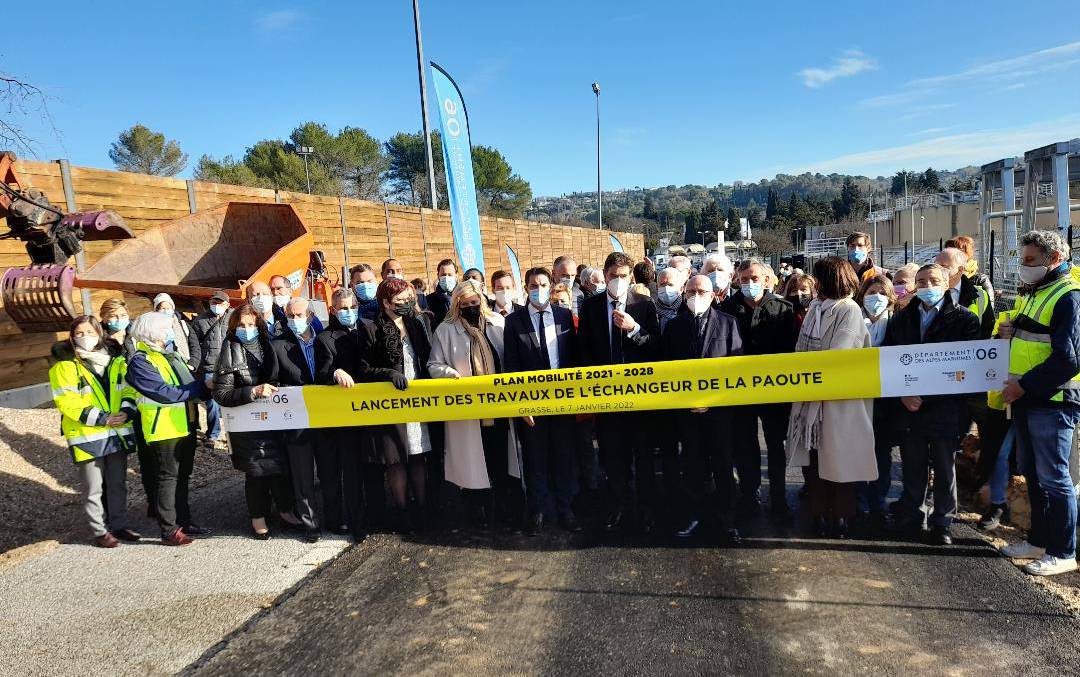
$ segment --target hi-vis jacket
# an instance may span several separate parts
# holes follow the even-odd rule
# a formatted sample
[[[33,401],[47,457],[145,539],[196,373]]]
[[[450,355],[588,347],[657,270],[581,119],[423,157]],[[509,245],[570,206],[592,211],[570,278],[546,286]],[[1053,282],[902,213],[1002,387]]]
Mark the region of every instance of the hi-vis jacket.
[[[1015,328],[1010,351],[1010,375],[1017,377],[1025,391],[1024,401],[1029,403],[1048,402],[1065,402],[1075,405],[1080,399],[1080,331],[1077,312],[1080,307],[1080,286],[1070,269],[1052,271],[1024,300],[1012,322]]]
[[[206,393],[202,379],[195,379],[185,365],[176,358],[171,361],[169,357],[139,341],[128,365],[127,380],[137,392],[142,435],[144,440],[149,443],[185,437],[192,432],[190,407]]]
[[[113,453],[135,451],[133,420],[137,414],[136,393],[126,381],[127,366],[124,357],[115,353],[106,369],[104,379],[99,379],[75,354],[69,343],[65,341],[54,346],[53,355],[58,361],[50,368],[49,377],[54,401],[61,414],[61,429],[67,441],[74,463],[81,463]],[[128,422],[119,426],[106,426],[105,421],[110,415],[122,412],[128,414]]]

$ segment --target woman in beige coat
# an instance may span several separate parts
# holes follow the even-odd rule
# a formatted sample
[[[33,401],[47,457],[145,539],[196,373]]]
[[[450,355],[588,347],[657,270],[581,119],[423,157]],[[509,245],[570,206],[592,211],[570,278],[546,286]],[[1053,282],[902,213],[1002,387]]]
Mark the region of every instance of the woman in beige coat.
[[[873,400],[836,400],[794,403],[789,421],[787,450],[790,465],[810,467],[808,494],[811,512],[817,533],[822,536],[832,534],[843,539],[847,536],[850,520],[855,516],[857,487],[861,483],[876,480],[878,475],[872,417]],[[859,287],[858,279],[848,262],[838,257],[827,257],[816,262],[813,270],[818,297],[810,305],[797,342],[796,351],[842,350],[871,347],[870,338],[864,322],[862,310],[852,297]]]
[[[494,517],[496,511],[512,520],[518,511],[510,503],[514,495],[514,478],[521,478],[517,440],[506,418],[445,422],[445,479],[464,490],[474,520],[481,526],[486,526]],[[503,338],[504,320],[501,315],[491,312],[478,286],[466,281],[455,288],[446,319],[435,329],[428,366],[431,378],[455,378],[500,373],[503,356]]]

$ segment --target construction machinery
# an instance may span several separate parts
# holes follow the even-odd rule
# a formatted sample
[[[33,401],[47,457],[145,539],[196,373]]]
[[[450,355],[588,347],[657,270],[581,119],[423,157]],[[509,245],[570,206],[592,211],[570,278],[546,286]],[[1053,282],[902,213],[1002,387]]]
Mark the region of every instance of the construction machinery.
[[[15,170],[11,152],[0,156],[0,214],[7,217],[9,232],[0,236],[24,241],[32,265],[7,270],[0,281],[4,308],[20,330],[52,332],[66,330],[77,313],[71,296],[75,288],[112,290],[151,298],[162,291],[171,295],[179,311],[197,311],[216,291],[225,290],[234,306],[247,296],[247,287],[256,282],[269,283],[271,276],[284,275],[295,292],[327,302],[335,284],[320,252],[314,249],[313,234],[290,204],[231,202],[179,218],[134,234],[114,211],[67,214],[53,206],[42,192],[22,184]],[[67,262],[82,252],[82,241],[118,240],[114,248],[81,272]]]

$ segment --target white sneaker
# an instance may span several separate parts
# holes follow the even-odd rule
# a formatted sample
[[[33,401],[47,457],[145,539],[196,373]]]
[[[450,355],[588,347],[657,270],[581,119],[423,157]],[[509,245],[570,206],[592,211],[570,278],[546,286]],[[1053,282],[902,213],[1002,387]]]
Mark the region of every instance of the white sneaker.
[[[1075,557],[1067,559],[1059,558],[1049,555],[1044,555],[1042,558],[1028,563],[1022,567],[1026,573],[1037,576],[1049,576],[1074,571],[1078,569]]]
[[[1013,559],[1037,559],[1045,556],[1045,549],[1032,545],[1025,540],[1000,548],[999,552],[1006,557]]]

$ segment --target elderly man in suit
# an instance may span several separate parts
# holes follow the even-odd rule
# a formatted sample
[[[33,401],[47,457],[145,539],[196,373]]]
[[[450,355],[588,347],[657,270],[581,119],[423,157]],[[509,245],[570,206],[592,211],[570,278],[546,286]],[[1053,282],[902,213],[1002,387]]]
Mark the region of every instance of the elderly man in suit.
[[[530,516],[527,528],[530,535],[537,535],[543,528],[545,515],[555,513],[561,526],[567,531],[576,532],[582,530],[571,508],[574,490],[575,427],[573,417],[567,414],[534,418],[528,416],[518,428],[522,441],[527,493]],[[505,371],[510,372],[556,369],[577,366],[577,346],[572,313],[568,309],[550,304],[551,274],[546,268],[531,268],[525,276],[529,298],[528,305],[513,312],[506,319],[504,335]]]
[[[633,260],[623,252],[614,252],[605,259],[604,270],[606,290],[585,300],[579,312],[578,333],[582,366],[620,365],[653,360],[659,337],[657,313],[651,298],[628,291],[632,280]],[[598,414],[597,429],[601,458],[611,485],[615,506],[605,525],[608,532],[620,528],[633,505],[634,493],[630,486],[636,459],[637,471],[637,498],[640,509],[639,522],[643,531],[650,532],[654,524],[650,502],[655,477],[652,449],[639,443],[638,416],[630,413]]]
[[[731,439],[731,413],[729,408],[713,407],[678,411],[675,420],[683,445],[678,469],[679,491],[677,510],[682,518],[681,528],[676,532],[679,537],[688,538],[695,532],[706,512],[704,497],[706,469],[711,465],[716,483],[715,516],[721,532],[728,542],[738,542],[740,536],[730,520],[734,497]],[[725,357],[744,354],[737,321],[714,304],[715,286],[708,275],[698,275],[691,278],[684,287],[685,302],[677,315],[666,324],[660,343],[661,359],[678,360]]]

